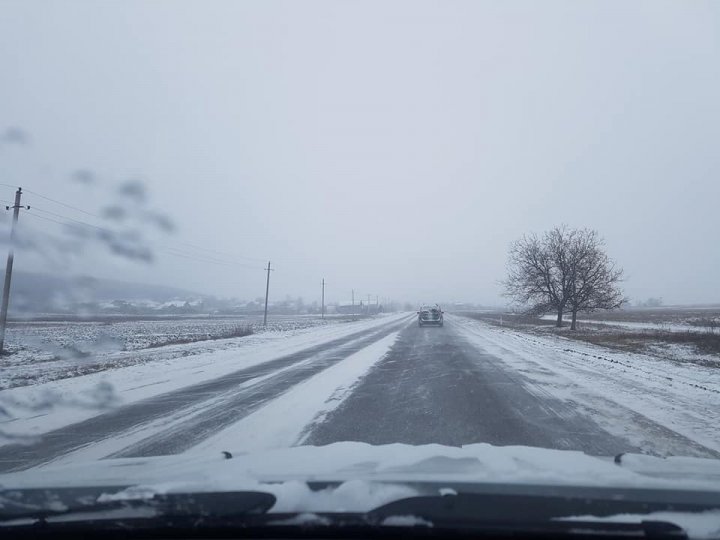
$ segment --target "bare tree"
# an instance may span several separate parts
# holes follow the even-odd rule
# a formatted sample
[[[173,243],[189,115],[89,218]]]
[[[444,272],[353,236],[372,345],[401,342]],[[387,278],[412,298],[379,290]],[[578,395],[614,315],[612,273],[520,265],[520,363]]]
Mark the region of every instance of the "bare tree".
[[[592,311],[598,309],[615,309],[625,301],[618,285],[622,278],[622,270],[618,269],[603,251],[603,242],[595,231],[584,229],[570,229],[564,225],[545,232],[541,238],[534,235],[527,235],[510,245],[508,263],[508,276],[504,283],[505,295],[528,307],[528,311],[535,314],[550,312],[557,313],[556,326],[562,326],[563,313],[572,313],[572,330],[576,329],[577,313],[581,311]]]
[[[553,311],[557,314],[557,326],[561,326],[567,300],[566,295],[566,288],[562,271],[558,271],[548,245],[547,233],[542,239],[533,234],[524,236],[511,244],[508,261],[508,276],[504,283],[505,295],[511,298],[521,305],[529,305],[529,311],[535,314],[540,314]]]
[[[568,307],[572,316],[571,325],[572,330],[576,330],[577,312],[590,312],[599,309],[618,309],[626,300],[619,287],[623,274],[622,269],[616,267],[614,263],[604,251],[604,242],[596,231],[584,229],[574,231],[567,247],[567,253],[570,271],[568,286]]]

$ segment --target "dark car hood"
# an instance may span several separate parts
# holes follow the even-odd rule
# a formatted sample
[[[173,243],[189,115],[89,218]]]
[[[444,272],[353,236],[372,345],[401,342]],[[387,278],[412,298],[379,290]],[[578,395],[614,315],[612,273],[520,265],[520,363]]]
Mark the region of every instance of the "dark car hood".
[[[497,447],[485,444],[451,447],[436,445],[413,446],[398,444],[379,446],[349,442],[320,447],[296,447],[245,454],[226,452],[217,455],[197,454],[143,458],[110,459],[67,465],[47,465],[26,471],[0,475],[0,509],[5,502],[31,501],[37,512],[73,497],[103,504],[113,504],[186,494],[266,494],[273,500],[270,514],[292,515],[370,512],[382,507],[392,513],[394,508],[417,508],[425,502],[435,508],[437,497],[454,496],[472,501],[505,499],[575,501],[575,508],[592,508],[577,501],[605,500],[624,510],[626,500],[629,508],[648,508],[643,501],[660,502],[660,508],[673,508],[675,501],[708,511],[585,514],[574,512],[561,518],[585,522],[606,520],[639,523],[658,519],[689,531],[692,538],[716,538],[720,533],[720,460],[675,457],[665,458],[627,454],[617,457],[592,457],[579,452],[522,447]]]

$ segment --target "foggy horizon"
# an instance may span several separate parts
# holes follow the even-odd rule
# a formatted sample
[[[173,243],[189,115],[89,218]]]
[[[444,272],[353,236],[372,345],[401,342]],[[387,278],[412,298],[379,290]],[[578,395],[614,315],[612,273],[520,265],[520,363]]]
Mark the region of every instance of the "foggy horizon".
[[[711,236],[720,224],[720,192],[720,5],[709,2],[639,2],[617,5],[600,2],[529,2],[259,3],[176,3],[92,2],[57,3],[3,2],[0,23],[0,61],[5,79],[0,87],[0,198],[6,205],[19,185],[25,190],[20,225],[36,236],[60,234],[57,220],[78,220],[102,227],[106,209],[118,199],[148,228],[160,223],[147,237],[155,262],[148,264],[93,248],[52,266],[40,248],[16,252],[15,271],[76,273],[130,282],[172,286],[204,294],[251,300],[264,295],[266,261],[273,261],[269,298],[302,297],[309,303],[319,299],[321,279],[327,280],[326,302],[348,302],[352,294],[415,302],[466,302],[505,306],[502,287],[509,244],[526,233],[540,233],[559,225],[596,229],[605,240],[608,255],[626,271],[623,289],[633,302],[661,296],[666,304],[720,304],[720,255]],[[159,217],[167,215],[175,230],[164,230]],[[9,211],[0,226],[9,232]]]

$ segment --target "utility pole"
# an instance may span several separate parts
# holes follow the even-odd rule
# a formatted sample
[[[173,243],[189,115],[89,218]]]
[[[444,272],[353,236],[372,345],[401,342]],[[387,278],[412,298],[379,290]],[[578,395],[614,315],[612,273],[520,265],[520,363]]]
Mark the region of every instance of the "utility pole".
[[[265,300],[264,318],[263,322],[263,326],[266,326],[267,322],[268,303],[269,291],[269,287],[270,273],[273,269],[271,267],[270,261],[268,261],[268,265],[266,269],[267,271],[266,291]]]
[[[325,310],[324,306],[325,290],[325,280],[323,277],[322,282],[322,290],[321,309],[321,318],[324,319],[324,314]]]
[[[351,299],[352,304],[351,311],[352,311],[353,319],[354,321],[355,317],[354,300],[354,288],[353,290],[352,288],[351,293],[352,301]]]
[[[20,208],[25,208],[29,210],[29,206],[25,207],[21,205],[22,188],[19,187],[15,195],[15,202],[12,207],[14,211],[10,237],[9,249],[4,283],[2,303],[0,310],[0,356],[4,351],[4,343],[9,302],[9,298],[11,282],[11,277],[14,259],[14,252],[13,250],[16,224],[18,220]],[[11,206],[6,206],[6,210],[10,210]]]

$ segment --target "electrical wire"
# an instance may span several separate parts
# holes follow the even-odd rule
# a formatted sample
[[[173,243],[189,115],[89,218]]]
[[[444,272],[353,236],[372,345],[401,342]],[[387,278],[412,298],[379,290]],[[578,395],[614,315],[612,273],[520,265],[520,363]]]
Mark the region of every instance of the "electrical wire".
[[[257,270],[261,268],[244,263],[226,260],[209,255],[193,253],[181,248],[161,244],[160,249],[169,255],[205,263],[229,267],[239,267]],[[33,205],[30,212],[24,214],[60,225],[66,226],[74,224],[80,225],[104,232],[115,233],[112,229],[102,227],[64,215],[43,209]],[[181,241],[181,244],[196,250],[214,253],[226,258],[235,258],[255,262],[264,262],[264,259],[233,254]],[[102,219],[100,216],[54,199],[47,197],[32,190],[25,190],[25,192],[96,218]],[[39,215],[32,212],[33,210],[40,212],[45,215]],[[13,187],[7,184],[0,183],[1,186]]]
[[[31,213],[26,213],[25,216],[29,216],[34,218],[41,219],[46,221],[55,223],[61,225],[68,225],[68,223],[66,222],[60,221],[40,215]]]
[[[51,198],[43,195],[31,190],[27,189],[26,188],[25,193],[32,194],[46,200],[65,207],[99,219],[102,219],[102,217],[96,214],[94,214],[85,210]]]
[[[259,267],[251,266],[247,264],[231,262],[193,254],[168,246],[160,246],[160,250],[169,255],[207,264],[211,264],[233,268],[238,268],[238,267],[256,270],[263,270]],[[60,218],[63,220],[54,219],[54,218],[36,214],[29,212],[25,214],[33,217],[60,225],[66,226],[74,223],[94,228],[102,231],[113,232],[109,229],[105,229],[63,216],[46,211],[43,211],[49,214]],[[66,221],[68,218],[70,222]]]
[[[266,259],[244,256],[221,251],[200,246],[186,242],[181,242],[181,244],[203,251],[205,251],[231,257],[235,257],[251,261],[261,262],[265,263]]]
[[[243,268],[255,270],[262,270],[262,268],[243,264],[230,263],[198,257],[179,252],[170,251],[175,248],[163,248],[160,250],[171,256],[192,260],[208,264],[215,264],[215,265],[233,268]]]
[[[250,266],[245,263],[240,263],[236,261],[226,260],[202,254],[192,253],[194,252],[170,246],[163,246],[164,249],[171,251],[174,253],[179,253],[180,255],[193,257],[204,260],[210,262],[214,262],[220,264],[235,266]],[[256,268],[253,265],[252,268]]]
[[[82,225],[104,231],[109,232],[113,232],[109,229],[101,227],[82,221],[66,216],[52,212],[33,206],[32,206],[30,211],[39,211],[46,214],[59,218],[70,221],[74,223]]]

